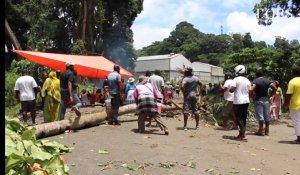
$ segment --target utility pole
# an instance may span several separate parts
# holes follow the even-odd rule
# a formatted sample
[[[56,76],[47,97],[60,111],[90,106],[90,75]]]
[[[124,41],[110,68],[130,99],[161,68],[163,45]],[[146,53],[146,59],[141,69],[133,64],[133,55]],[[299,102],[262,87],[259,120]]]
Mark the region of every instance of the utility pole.
[[[220,29],[221,27],[221,35],[223,35],[223,26],[221,25]]]

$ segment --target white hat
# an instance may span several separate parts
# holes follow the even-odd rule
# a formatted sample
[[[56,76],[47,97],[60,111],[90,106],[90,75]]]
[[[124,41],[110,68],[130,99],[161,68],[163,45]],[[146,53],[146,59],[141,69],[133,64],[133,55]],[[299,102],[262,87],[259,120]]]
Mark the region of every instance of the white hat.
[[[128,79],[128,83],[131,83],[135,81],[135,79],[131,77]]]
[[[234,68],[236,76],[237,75],[238,75],[246,73],[246,69],[244,65],[239,65]]]

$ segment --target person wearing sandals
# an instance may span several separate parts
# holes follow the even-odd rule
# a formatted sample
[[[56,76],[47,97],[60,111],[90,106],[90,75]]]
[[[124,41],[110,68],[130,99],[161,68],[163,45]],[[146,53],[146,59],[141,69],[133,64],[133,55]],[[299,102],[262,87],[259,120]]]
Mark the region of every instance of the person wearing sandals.
[[[194,115],[196,123],[196,129],[199,129],[199,112],[197,105],[197,101],[198,101],[196,93],[197,89],[198,88],[202,89],[202,84],[199,79],[199,78],[193,75],[192,70],[193,72],[192,68],[188,67],[187,67],[184,72],[184,77],[182,81],[182,85],[181,87],[184,97],[183,111],[184,117],[184,125],[183,129],[186,131],[188,130],[187,127],[187,122],[190,111],[192,111],[193,116]]]
[[[246,69],[244,65],[239,65],[234,68],[236,76],[233,80],[233,81],[231,85],[230,92],[233,93],[234,91],[234,97],[233,102],[235,109],[237,120],[237,121],[239,128],[239,135],[233,139],[236,139],[234,140],[247,141],[245,134],[246,130],[246,122],[248,106],[250,101],[249,98],[249,92],[251,85],[250,81],[245,77],[246,73]]]
[[[139,78],[139,82],[136,86],[135,90],[134,91],[134,98],[137,105],[138,122],[138,128],[140,133],[144,133],[145,131],[145,121],[146,117],[153,118],[156,122],[162,131],[163,129],[166,135],[170,134],[167,127],[164,123],[158,113],[157,103],[156,101],[158,97],[156,88],[150,83],[147,81],[148,79],[146,76],[142,75]]]
[[[290,142],[290,143],[295,144],[300,144],[300,59],[296,59],[295,63],[292,68],[294,78],[289,81],[288,85],[288,89],[286,95],[286,99],[284,105],[285,112],[286,111],[290,110],[291,119],[292,117],[293,124],[297,138],[296,140]]]
[[[263,76],[263,71],[261,70],[257,70],[256,75],[257,78],[252,82],[251,90],[251,94],[253,91],[255,95],[254,100],[254,106],[257,120],[258,120],[259,127],[257,133],[256,131],[256,135],[262,136],[267,135],[268,137],[269,133],[269,126],[271,117],[270,116],[270,104],[269,99],[268,90],[271,86],[272,90],[272,94],[277,91],[276,85]],[[265,131],[263,134],[263,127],[265,123]]]

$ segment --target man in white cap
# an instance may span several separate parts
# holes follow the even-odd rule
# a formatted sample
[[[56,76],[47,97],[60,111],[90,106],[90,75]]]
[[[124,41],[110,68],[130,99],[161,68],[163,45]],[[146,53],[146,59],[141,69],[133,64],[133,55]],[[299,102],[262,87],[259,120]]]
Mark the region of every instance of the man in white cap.
[[[78,94],[74,95],[76,93],[75,76],[76,76],[74,73],[74,64],[71,62],[67,62],[66,65],[66,71],[61,73],[60,76],[61,96],[61,107],[60,120],[62,120],[64,119],[68,101],[69,101],[70,99],[71,103],[75,103],[75,104],[72,109],[73,109],[78,117],[81,116],[79,109],[81,107],[81,103],[77,95]]]
[[[246,122],[248,106],[250,101],[249,97],[249,93],[251,85],[251,82],[245,77],[246,73],[246,69],[244,65],[239,65],[234,68],[236,76],[231,84],[230,92],[233,93],[234,91],[233,105],[234,103],[236,115],[239,128],[239,135],[233,139],[237,140],[242,141],[247,141],[247,140],[245,136],[246,126]]]

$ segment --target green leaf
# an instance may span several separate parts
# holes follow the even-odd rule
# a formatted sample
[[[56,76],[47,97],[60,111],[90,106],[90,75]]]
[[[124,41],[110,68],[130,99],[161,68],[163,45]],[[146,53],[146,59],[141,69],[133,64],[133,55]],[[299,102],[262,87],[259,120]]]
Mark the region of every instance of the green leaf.
[[[21,138],[24,140],[36,140],[35,129],[30,129],[32,130],[25,130],[22,134]]]
[[[109,154],[108,150],[102,149],[101,149],[97,152],[100,154]]]
[[[5,163],[5,171],[7,174],[10,170],[11,169],[20,164],[24,161],[22,157],[23,156],[17,155],[13,153],[14,154],[12,154],[6,158]]]
[[[167,161],[168,162],[160,163],[159,162],[159,166],[163,168],[169,168],[170,170],[170,168],[175,166],[175,164]]]
[[[34,159],[43,160],[41,161],[46,160],[50,160],[52,157],[52,155],[46,152],[40,151],[34,151],[33,153],[32,151],[31,157],[33,157]]]
[[[127,165],[127,169],[132,171],[136,171],[142,167],[141,165],[137,164],[133,163],[135,164],[129,164]]]
[[[7,128],[13,131],[18,132],[23,132],[21,131],[25,130],[25,126],[16,118],[12,118],[6,117],[5,119],[6,121],[5,120],[6,125],[5,123],[6,128]]]

